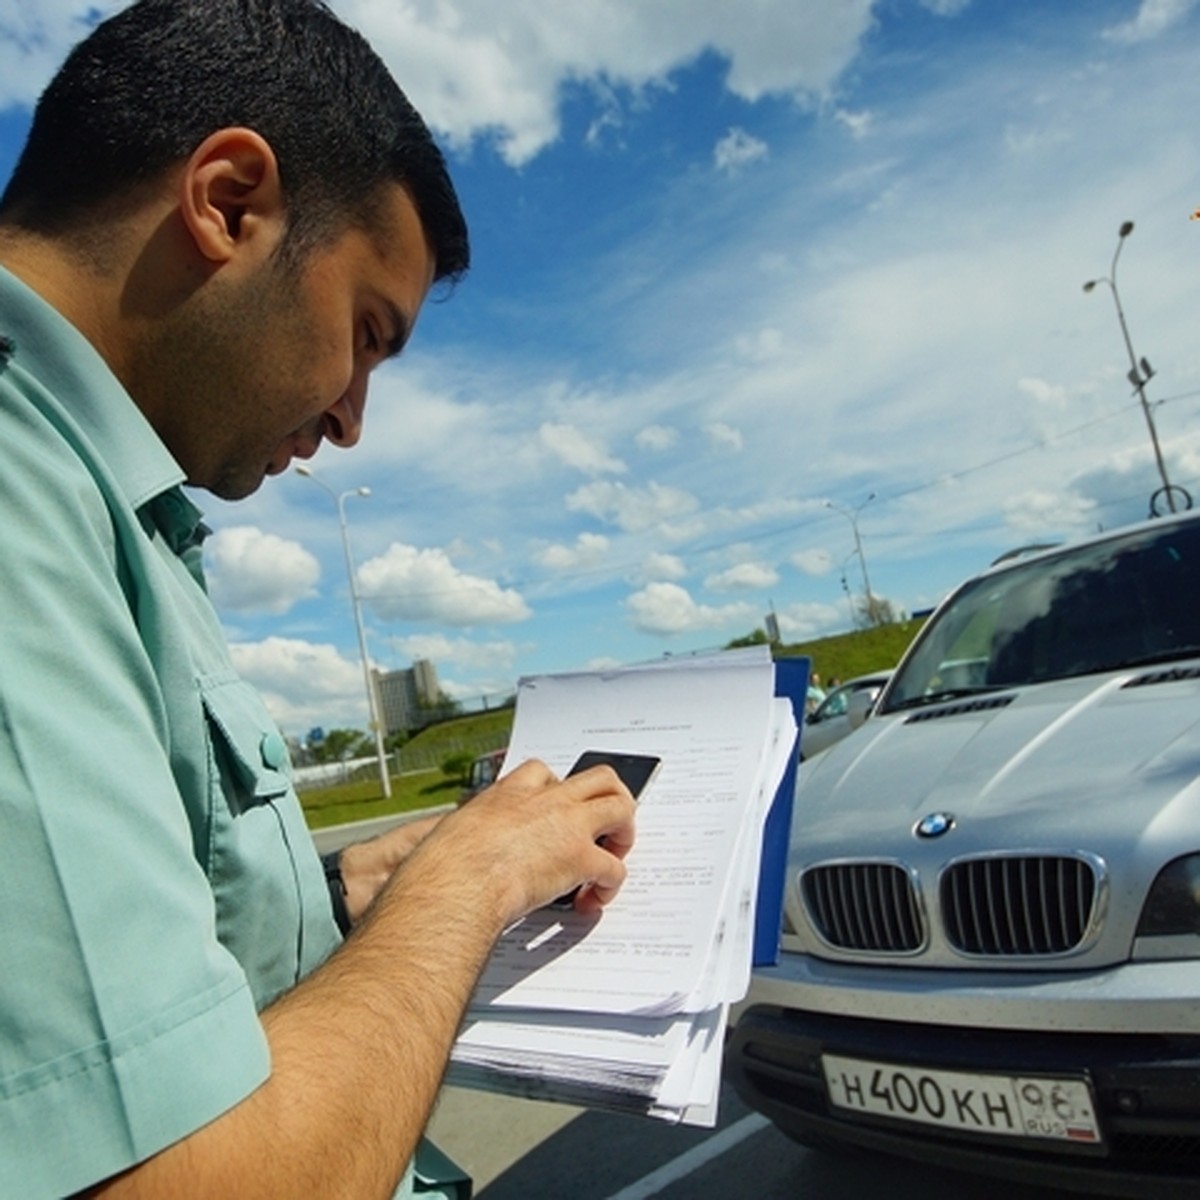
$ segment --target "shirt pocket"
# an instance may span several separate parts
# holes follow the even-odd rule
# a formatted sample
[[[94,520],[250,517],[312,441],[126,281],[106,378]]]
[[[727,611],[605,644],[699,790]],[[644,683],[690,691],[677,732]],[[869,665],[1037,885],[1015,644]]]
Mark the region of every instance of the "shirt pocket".
[[[305,901],[298,856],[314,856],[290,782],[290,767],[286,745],[255,690],[236,676],[205,676],[199,683],[210,743],[211,835],[207,868],[215,902],[218,939],[242,964],[259,1008],[298,981],[305,959]]]
[[[201,694],[222,794],[233,815],[239,815],[254,807],[286,795],[291,789],[290,762],[286,744],[254,689],[238,678],[220,677],[201,681]]]

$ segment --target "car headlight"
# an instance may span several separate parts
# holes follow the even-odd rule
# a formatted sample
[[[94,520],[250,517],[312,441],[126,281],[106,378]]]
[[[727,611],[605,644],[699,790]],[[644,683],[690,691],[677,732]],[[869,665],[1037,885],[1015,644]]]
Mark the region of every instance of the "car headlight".
[[[1191,854],[1172,861],[1160,871],[1151,888],[1140,917],[1136,936],[1161,936],[1200,933],[1200,854]]]

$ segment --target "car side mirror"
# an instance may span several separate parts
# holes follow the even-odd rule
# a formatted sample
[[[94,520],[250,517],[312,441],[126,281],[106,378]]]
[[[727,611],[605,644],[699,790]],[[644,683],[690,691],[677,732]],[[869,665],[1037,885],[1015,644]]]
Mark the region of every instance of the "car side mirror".
[[[850,697],[847,712],[848,723],[853,731],[864,724],[872,711],[881,689],[877,688],[865,688],[854,692]]]

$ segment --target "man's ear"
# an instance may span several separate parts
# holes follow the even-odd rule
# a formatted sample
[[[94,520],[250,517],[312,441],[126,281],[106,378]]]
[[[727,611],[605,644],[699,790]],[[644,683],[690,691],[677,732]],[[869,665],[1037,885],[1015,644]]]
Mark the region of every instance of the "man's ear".
[[[185,164],[179,186],[180,215],[200,255],[215,265],[221,264],[249,249],[265,257],[275,249],[285,229],[284,202],[277,159],[268,141],[251,129],[232,127],[215,131],[197,147]]]

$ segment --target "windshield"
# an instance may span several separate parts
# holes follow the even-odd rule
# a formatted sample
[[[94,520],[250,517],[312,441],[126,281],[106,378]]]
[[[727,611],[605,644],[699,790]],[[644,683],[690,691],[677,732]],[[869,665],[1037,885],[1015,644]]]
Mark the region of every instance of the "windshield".
[[[1200,654],[1200,520],[1143,529],[1129,536],[1067,550],[990,574],[966,584],[933,619],[893,683],[882,712],[947,698]]]

